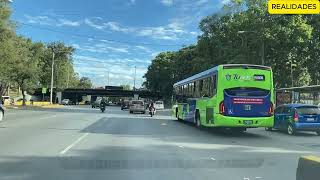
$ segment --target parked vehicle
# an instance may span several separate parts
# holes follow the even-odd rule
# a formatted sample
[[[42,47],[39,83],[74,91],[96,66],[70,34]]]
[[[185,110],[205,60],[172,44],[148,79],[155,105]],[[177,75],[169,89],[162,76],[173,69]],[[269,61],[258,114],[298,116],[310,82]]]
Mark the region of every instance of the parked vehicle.
[[[162,101],[156,101],[154,104],[155,109],[159,110],[160,109],[164,109],[164,102]]]
[[[143,101],[139,100],[134,100],[132,101],[131,101],[129,105],[129,109],[130,113],[140,112],[144,114],[145,114],[145,106]]]
[[[71,105],[71,101],[68,99],[63,99],[61,102],[62,105]]]
[[[282,105],[278,107],[275,109],[274,122],[274,129],[285,130],[289,135],[293,135],[298,131],[312,131],[317,133],[317,135],[320,135],[320,111],[319,107],[315,105],[297,104],[290,104],[286,105]],[[273,129],[271,128],[267,128],[265,129],[269,131]]]
[[[2,105],[1,103],[0,105],[0,121],[2,121],[3,120],[5,111],[3,106]]]
[[[129,109],[129,101],[128,100],[124,100],[121,104],[121,110],[128,109]]]

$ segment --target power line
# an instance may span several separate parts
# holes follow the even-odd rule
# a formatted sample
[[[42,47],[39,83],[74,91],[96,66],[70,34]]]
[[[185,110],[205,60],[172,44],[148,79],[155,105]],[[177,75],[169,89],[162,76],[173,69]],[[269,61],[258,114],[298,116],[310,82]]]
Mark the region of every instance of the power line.
[[[166,46],[177,47],[181,47],[184,45],[180,44],[162,44],[146,43],[134,41],[124,41],[112,39],[106,39],[105,37],[85,35],[83,34],[78,34],[61,31],[50,28],[42,27],[37,26],[26,23],[20,22],[18,23],[25,26],[27,26],[38,29],[49,31],[65,35],[70,35],[74,37],[84,38],[88,39],[89,38],[97,40],[103,40],[111,42],[125,44],[134,45],[138,45],[155,46]]]

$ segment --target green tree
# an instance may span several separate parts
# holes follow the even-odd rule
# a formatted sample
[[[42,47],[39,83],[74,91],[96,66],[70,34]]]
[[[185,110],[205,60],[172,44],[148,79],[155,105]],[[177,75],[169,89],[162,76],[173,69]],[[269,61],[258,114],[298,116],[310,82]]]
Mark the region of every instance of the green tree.
[[[88,88],[92,88],[92,83],[90,79],[91,78],[85,77],[81,77],[83,78],[80,78],[78,86],[78,88],[85,88],[83,89]]]
[[[264,59],[264,65],[271,66],[274,71],[275,88],[304,85],[319,83],[320,75],[318,68],[320,65],[319,57],[320,47],[320,16],[316,15],[311,16],[293,15],[270,15],[267,11],[267,1],[263,0],[233,0],[223,8],[220,13],[214,14],[204,18],[200,23],[199,27],[202,33],[198,38],[198,44],[182,48],[176,52],[164,52],[157,56],[152,62],[145,75],[146,81],[144,84],[148,89],[155,91],[159,91],[165,95],[171,94],[171,88],[173,83],[199,72],[221,64],[239,63],[250,64],[262,64],[262,59]]]
[[[22,91],[23,101],[23,105],[25,105],[25,92],[29,90],[31,90],[36,87],[38,81],[40,69],[39,63],[40,61],[38,52],[39,53],[40,52],[38,44],[33,44],[30,39],[26,39],[22,37],[17,37],[15,40],[15,50],[16,52],[14,58],[10,61],[8,65],[8,69],[11,73],[10,74],[10,80],[14,82],[20,87]]]
[[[129,84],[125,84],[127,85],[120,85],[120,87],[123,87],[123,90],[131,90],[131,88]]]
[[[12,59],[14,54],[15,54],[15,48],[13,44],[13,39],[15,36],[14,26],[12,22],[10,20],[11,11],[7,0],[0,0],[0,70],[1,68],[0,75],[0,97],[6,93],[6,89],[7,89],[10,83],[9,76],[9,74],[7,66],[8,62]]]
[[[157,56],[155,58],[152,62],[152,64],[148,67],[148,71],[147,72],[144,76],[146,79],[146,83],[145,81],[144,86],[150,90],[160,92],[164,97],[168,97],[171,95],[174,76],[174,70],[172,64],[175,56],[175,52],[163,52],[165,53],[161,53]]]
[[[79,81],[79,79],[75,79],[73,78],[78,78],[75,74],[73,67],[73,63],[72,56],[75,50],[74,48],[70,46],[66,46],[64,43],[60,42],[53,42],[46,45],[45,51],[41,60],[42,70],[40,78],[40,82],[42,86],[47,87],[49,87],[51,83],[51,73],[53,53],[54,51],[54,61],[55,59],[54,68],[54,86],[58,88],[59,89],[63,89],[69,87],[73,87],[73,85],[75,85],[74,81]]]

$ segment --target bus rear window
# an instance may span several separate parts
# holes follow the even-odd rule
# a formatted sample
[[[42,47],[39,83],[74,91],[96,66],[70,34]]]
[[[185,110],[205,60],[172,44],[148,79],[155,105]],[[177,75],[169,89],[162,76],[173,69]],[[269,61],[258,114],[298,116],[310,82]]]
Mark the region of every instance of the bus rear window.
[[[300,107],[296,108],[296,112],[297,110],[298,114],[305,115],[319,115],[320,113],[320,109],[318,107],[314,106],[315,107],[311,106],[309,107],[307,106],[305,107]]]
[[[254,88],[248,87],[249,88],[243,87],[237,87],[239,88],[224,89],[225,93],[231,96],[241,96],[245,97],[252,96],[266,96],[271,92],[268,90],[266,90],[258,88]]]

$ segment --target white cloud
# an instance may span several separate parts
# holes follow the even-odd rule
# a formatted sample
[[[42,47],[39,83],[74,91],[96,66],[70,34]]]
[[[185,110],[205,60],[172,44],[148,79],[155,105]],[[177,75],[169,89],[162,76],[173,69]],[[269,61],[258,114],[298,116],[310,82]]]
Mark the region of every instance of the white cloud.
[[[173,0],[161,0],[161,3],[166,6],[172,6],[173,4]]]
[[[170,20],[168,24],[160,26],[148,27],[130,27],[124,26],[117,22],[109,21],[111,22],[103,22],[102,18],[86,18],[84,22],[89,26],[99,30],[107,30],[115,32],[119,32],[129,34],[129,33],[136,36],[149,37],[153,39],[168,40],[176,40],[182,38],[186,38],[186,37],[182,35],[190,35],[190,32],[189,32],[184,29],[185,25],[182,20],[174,19]],[[103,42],[107,42],[107,40],[99,40]]]
[[[87,56],[74,55],[74,60],[75,70],[81,75],[90,77],[95,85],[107,85],[107,76],[108,72],[111,84],[112,85],[117,85],[126,84],[133,85],[134,73],[134,66],[129,66],[127,62],[133,62],[141,64],[140,62],[145,62],[148,60],[139,59],[133,58],[135,59],[119,58],[109,58],[107,59]],[[142,67],[137,67],[136,72],[136,81],[137,87],[141,86],[143,80],[143,76],[147,70],[147,66]],[[150,61],[147,62],[150,63]]]
[[[122,32],[126,33],[130,31],[133,31],[128,28],[120,27],[120,24],[115,22],[106,22],[108,23],[104,23],[104,27],[107,28],[108,28],[113,31]]]
[[[150,49],[144,46],[135,46],[137,49],[142,50],[145,52],[150,53],[152,52]]]
[[[180,29],[176,29],[171,27],[170,28],[168,24],[167,26],[149,27],[144,28],[136,33],[138,34],[136,35],[141,36],[150,37],[154,39],[171,40],[176,40],[178,39],[178,35],[180,35],[184,33],[184,31]]]
[[[80,46],[79,44],[72,44],[73,47],[79,50],[91,52],[96,53],[106,53],[106,54],[111,52],[122,53],[127,53],[129,52],[127,47],[119,47],[111,46],[110,44],[102,43],[96,43],[98,44],[93,44]]]
[[[207,2],[208,4],[208,0],[199,0],[194,3],[199,6],[206,4]]]
[[[73,27],[80,26],[81,23],[78,21],[74,21],[63,18],[59,19],[50,18],[49,16],[31,16],[26,14],[24,15],[27,20],[28,23],[35,24],[45,25],[52,26],[69,26]]]
[[[47,16],[36,16],[24,15],[26,18],[28,23],[36,24],[45,25],[54,25],[54,21]]]
[[[88,19],[90,18],[86,18],[84,21],[86,25],[87,23],[87,25],[100,30],[104,28],[104,26],[103,25],[99,25],[95,22],[93,21],[101,20],[103,19],[99,17],[96,17],[92,18]]]
[[[231,2],[231,0],[221,0],[221,2],[223,5],[227,4]]]
[[[59,19],[60,24],[56,25],[59,26],[74,26],[72,27],[80,26],[81,23],[77,21],[73,21],[65,19]]]
[[[193,31],[189,33],[192,35],[196,35],[194,36],[198,35],[198,33]]]

